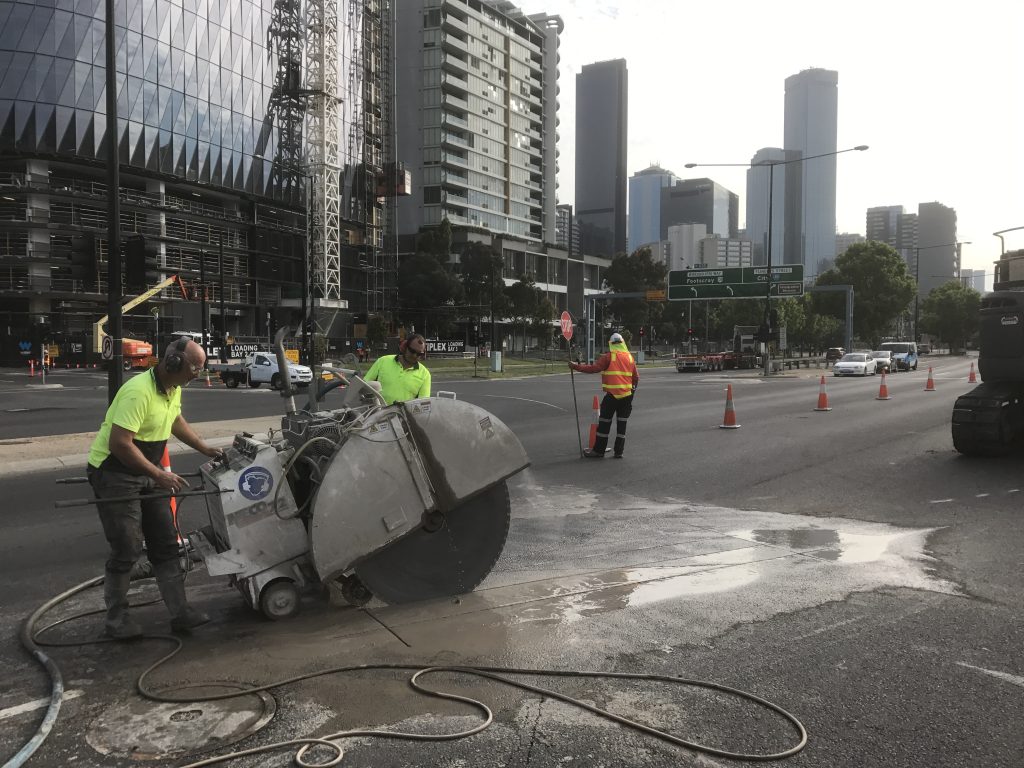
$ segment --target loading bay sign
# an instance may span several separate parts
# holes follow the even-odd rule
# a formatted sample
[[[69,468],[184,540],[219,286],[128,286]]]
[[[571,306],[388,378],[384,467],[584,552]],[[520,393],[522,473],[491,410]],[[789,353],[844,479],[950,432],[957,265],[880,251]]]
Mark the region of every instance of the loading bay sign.
[[[678,301],[700,299],[720,299],[763,298],[767,295],[766,290],[768,266],[752,266],[750,267],[700,268],[668,271],[668,301]],[[794,297],[804,295],[803,264],[771,266],[771,297]]]

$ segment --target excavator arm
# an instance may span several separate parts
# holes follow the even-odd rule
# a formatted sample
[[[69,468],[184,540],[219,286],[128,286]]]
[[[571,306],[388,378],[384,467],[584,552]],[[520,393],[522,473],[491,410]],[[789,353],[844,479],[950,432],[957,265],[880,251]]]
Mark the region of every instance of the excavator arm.
[[[123,304],[121,310],[122,314],[127,312],[155,296],[163,290],[176,282],[180,288],[184,299],[188,301],[188,291],[178,275],[172,275],[149,289]],[[103,328],[109,319],[109,315],[103,315],[94,325],[93,335],[94,345],[94,352],[101,354],[103,339],[107,335]]]

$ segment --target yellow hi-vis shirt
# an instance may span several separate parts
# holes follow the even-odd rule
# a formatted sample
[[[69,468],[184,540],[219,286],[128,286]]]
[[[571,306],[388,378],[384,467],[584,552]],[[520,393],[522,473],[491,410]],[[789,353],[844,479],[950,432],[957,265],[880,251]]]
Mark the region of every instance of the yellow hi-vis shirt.
[[[404,368],[399,355],[387,355],[377,359],[363,378],[366,381],[379,381],[381,385],[381,393],[385,401],[389,405],[395,402],[430,397],[431,391],[431,375],[425,366],[417,362],[412,368]]]
[[[147,373],[138,375],[129,380],[120,388],[108,409],[98,433],[90,448],[88,462],[90,466],[131,474],[136,474],[112,455],[109,448],[110,435],[114,424],[134,433],[133,441],[149,462],[158,466],[174,422],[181,413],[181,387],[174,387],[169,392],[161,389],[157,381],[154,368]]]

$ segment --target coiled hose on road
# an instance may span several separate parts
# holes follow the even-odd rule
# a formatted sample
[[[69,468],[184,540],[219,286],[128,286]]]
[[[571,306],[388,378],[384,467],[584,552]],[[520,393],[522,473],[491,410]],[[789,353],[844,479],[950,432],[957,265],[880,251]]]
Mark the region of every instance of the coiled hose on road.
[[[271,690],[318,677],[360,671],[401,670],[414,672],[408,683],[416,692],[428,696],[463,703],[481,713],[482,721],[472,728],[448,734],[427,734],[377,730],[344,731],[317,738],[294,739],[228,753],[188,764],[182,768],[199,768],[247,756],[290,748],[295,750],[294,761],[302,768],[331,768],[340,764],[345,756],[339,740],[357,737],[374,737],[435,742],[462,739],[481,732],[493,722],[493,712],[482,702],[465,696],[424,687],[419,679],[428,675],[444,673],[476,676],[534,693],[542,697],[556,699],[670,744],[714,756],[744,761],[776,761],[795,755],[806,746],[808,738],[803,724],[791,713],[774,703],[749,692],[712,682],[660,675],[590,671],[568,671],[498,667],[433,666],[402,664],[372,664],[331,667],[242,690],[202,697],[180,698],[165,696],[154,691],[147,684],[148,677],[180,652],[184,645],[179,637],[171,635],[145,635],[144,639],[167,641],[175,647],[143,671],[135,681],[138,693],[149,700],[170,703],[194,703],[224,700]],[[732,752],[694,742],[610,712],[559,692],[511,679],[508,675],[611,679],[657,682],[703,688],[747,700],[779,715],[793,726],[799,737],[798,744],[780,752],[761,754]],[[92,611],[60,619],[39,630],[35,628],[41,617],[67,599],[102,583],[103,576],[86,581],[45,602],[25,620],[20,635],[21,643],[45,670],[51,679],[51,701],[42,722],[34,735],[3,768],[20,768],[43,744],[57,719],[64,693],[62,676],[58,665],[40,648],[77,646],[118,641],[103,639],[86,641],[46,642],[38,639],[44,632],[76,619],[103,612]],[[307,758],[308,750],[318,746],[331,750],[335,756],[323,762],[310,762]]]

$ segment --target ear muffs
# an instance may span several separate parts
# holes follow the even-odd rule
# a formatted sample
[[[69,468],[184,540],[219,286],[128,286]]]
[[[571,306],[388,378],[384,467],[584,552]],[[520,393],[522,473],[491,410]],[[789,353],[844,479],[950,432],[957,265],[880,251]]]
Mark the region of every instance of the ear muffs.
[[[165,368],[168,373],[177,373],[181,371],[185,362],[185,352],[189,339],[188,337],[180,337],[167,357],[165,361]]]

